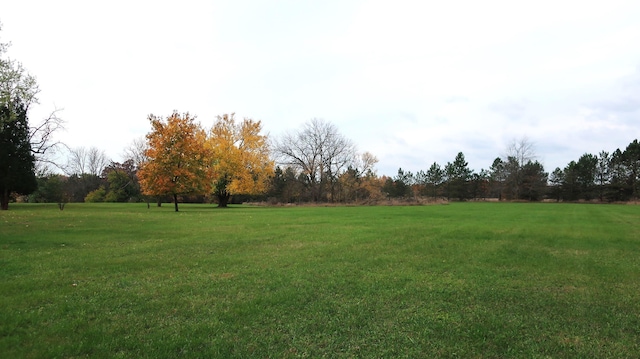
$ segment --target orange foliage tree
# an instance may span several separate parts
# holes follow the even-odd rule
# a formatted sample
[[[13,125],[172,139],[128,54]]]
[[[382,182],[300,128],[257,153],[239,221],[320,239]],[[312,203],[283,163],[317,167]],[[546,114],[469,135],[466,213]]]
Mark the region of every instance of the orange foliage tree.
[[[217,198],[219,207],[226,207],[232,195],[245,194],[258,194],[266,191],[274,171],[274,164],[269,155],[269,148],[266,136],[261,134],[262,126],[260,121],[256,121],[246,118],[237,124],[233,114],[218,116],[209,136],[208,143],[212,160],[212,181],[211,186],[213,193]]]
[[[146,160],[142,163],[138,172],[138,176],[141,188],[143,194],[153,196],[172,195],[175,206],[175,211],[178,211],[178,196],[189,194],[203,194],[207,192],[207,179],[209,175],[210,167],[208,163],[210,159],[208,148],[205,144],[206,140],[206,133],[194,120],[188,113],[182,115],[174,111],[165,121],[153,115],[148,118],[152,126],[152,131],[146,135],[147,143],[147,148],[145,152]]]

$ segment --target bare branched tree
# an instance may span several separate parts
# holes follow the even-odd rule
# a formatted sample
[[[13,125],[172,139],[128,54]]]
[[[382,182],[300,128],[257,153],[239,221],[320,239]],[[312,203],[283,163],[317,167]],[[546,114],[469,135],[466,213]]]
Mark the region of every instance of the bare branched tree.
[[[126,148],[125,148],[123,156],[126,160],[132,160],[136,168],[140,168],[141,164],[147,161],[146,151],[148,147],[148,145],[145,137],[139,137],[141,138],[134,139],[130,145]]]
[[[95,147],[91,147],[88,151],[88,168],[89,172],[88,173],[93,175],[100,176],[103,172],[104,168],[110,163],[110,159],[108,159],[104,151],[105,150],[100,150]]]
[[[519,139],[514,139],[508,144],[503,158],[504,164],[505,186],[507,189],[508,197],[518,199],[520,199],[523,188],[523,173],[522,169],[530,162],[534,162],[536,158],[535,145],[528,137],[524,136]]]
[[[537,156],[535,149],[535,145],[528,137],[524,136],[518,139],[513,139],[507,146],[505,154],[503,157],[503,161],[507,162],[510,157],[514,158],[517,162],[519,166],[524,166],[527,162],[535,160]]]
[[[312,119],[303,126],[302,130],[295,132],[288,132],[274,143],[274,152],[278,158],[278,162],[282,165],[294,168],[303,174],[310,189],[312,198],[316,201],[327,198],[328,194],[332,200],[335,196],[333,185],[340,174],[351,164],[356,160],[356,146],[348,139],[339,133],[336,126],[329,122],[319,119]]]
[[[96,176],[100,176],[105,168],[109,163],[110,161],[103,150],[100,150],[94,147],[88,148],[82,147],[78,147],[70,150],[69,151],[68,161],[64,171],[69,175],[77,175],[88,174]]]
[[[69,154],[67,158],[67,163],[64,169],[68,175],[79,174],[87,173],[87,157],[86,153],[87,151],[85,147],[79,147],[75,148],[69,148]]]
[[[358,170],[361,175],[364,175],[368,173],[375,174],[375,166],[379,161],[376,156],[369,152],[365,152],[360,154],[360,155],[356,157],[356,162],[355,166]]]
[[[55,109],[50,115],[34,126],[30,126],[30,139],[31,147],[36,159],[37,166],[46,166],[51,165],[60,168],[61,164],[56,161],[55,157],[62,149],[67,147],[62,143],[54,139],[54,134],[64,129],[64,120],[57,116],[61,109]]]

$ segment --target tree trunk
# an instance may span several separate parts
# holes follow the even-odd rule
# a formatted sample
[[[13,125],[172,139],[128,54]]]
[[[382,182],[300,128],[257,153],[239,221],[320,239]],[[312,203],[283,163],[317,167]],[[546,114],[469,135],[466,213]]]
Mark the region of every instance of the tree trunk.
[[[217,194],[218,202],[218,208],[227,208],[231,196],[230,195],[228,192],[222,192]]]
[[[0,210],[8,210],[9,202],[9,193],[8,189],[5,189],[2,194],[0,200]]]
[[[174,202],[175,212],[178,212],[178,198],[177,194],[173,194],[173,195]]]

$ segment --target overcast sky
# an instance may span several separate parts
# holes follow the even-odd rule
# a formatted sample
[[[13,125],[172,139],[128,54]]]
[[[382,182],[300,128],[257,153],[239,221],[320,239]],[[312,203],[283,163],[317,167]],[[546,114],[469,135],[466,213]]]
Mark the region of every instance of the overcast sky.
[[[549,173],[586,153],[623,149],[640,135],[640,1],[492,1],[350,1],[239,1],[98,1],[0,0],[0,41],[12,43],[8,56],[21,62],[39,80],[41,102],[30,111],[32,122],[58,107],[67,129],[57,137],[72,147],[98,147],[112,159],[121,162],[123,149],[150,130],[148,114],[167,116],[174,110],[195,115],[208,129],[217,115],[231,112],[260,121],[272,137],[298,128],[314,117],[330,121],[363,152],[368,151],[379,157],[378,174],[395,175],[399,167],[410,171],[427,170],[434,161],[443,166],[462,151],[473,170],[488,169],[495,158],[503,154],[508,142],[525,136],[536,145],[538,159]]]

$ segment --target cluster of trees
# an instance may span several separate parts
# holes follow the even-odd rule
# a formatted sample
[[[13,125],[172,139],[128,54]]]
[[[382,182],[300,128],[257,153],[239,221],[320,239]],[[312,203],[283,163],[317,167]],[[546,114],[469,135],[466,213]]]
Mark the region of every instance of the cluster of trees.
[[[66,202],[91,202],[158,201],[173,201],[177,210],[179,202],[217,202],[219,207],[226,207],[233,195],[237,200],[252,199],[279,202],[350,202],[383,198],[382,189],[383,180],[376,175],[374,169],[377,159],[370,153],[357,153],[352,142],[341,135],[333,124],[314,118],[298,132],[292,132],[269,144],[267,136],[261,134],[261,123],[247,118],[237,123],[233,114],[219,116],[211,129],[207,132],[188,114],[174,113],[165,119],[149,116],[152,129],[144,141],[135,141],[125,152],[125,163],[109,162],[101,151],[95,148],[82,148],[70,149],[67,163],[63,168],[65,175],[56,174],[40,177],[38,190],[29,197],[32,202],[59,202],[63,207]],[[278,158],[280,165],[276,166],[272,155]]]
[[[145,158],[140,165],[137,175],[144,195],[157,197],[171,196],[177,212],[179,196],[212,195],[217,201],[219,207],[226,207],[233,194],[257,194],[265,192],[273,170],[273,163],[270,158],[267,137],[261,134],[262,127],[261,122],[247,118],[237,123],[234,114],[219,116],[211,129],[207,133],[188,113],[182,115],[175,112],[165,120],[151,115],[149,119],[153,129],[147,136],[147,147],[144,152]]]
[[[611,153],[602,150],[598,155],[585,153],[576,161],[572,161],[563,169],[557,168],[550,174],[549,183],[549,196],[558,200],[574,201],[578,200],[619,201],[627,201],[640,198],[640,144],[637,139],[629,144],[624,151],[617,149]]]
[[[443,198],[450,200],[461,200],[493,198],[509,200],[525,200],[534,201],[542,199],[546,192],[548,174],[544,170],[543,165],[536,161],[533,145],[528,139],[524,138],[510,143],[504,156],[496,158],[489,170],[482,169],[479,173],[470,169],[463,153],[459,152],[452,162],[448,162],[443,166],[435,162],[425,171],[421,170],[416,173],[399,169],[397,175],[384,180],[383,193],[390,198],[414,199],[420,197]]]
[[[640,198],[640,144],[637,139],[631,142],[624,151],[617,149],[611,153],[602,150],[598,155],[586,153],[576,161],[572,161],[563,169],[557,168],[549,174],[545,170],[543,165],[538,162],[531,142],[524,138],[509,145],[505,156],[496,158],[489,169],[475,172],[469,169],[463,153],[459,153],[454,160],[443,167],[434,162],[427,171],[420,171],[415,174],[400,169],[395,177],[386,179],[383,192],[390,197],[407,198],[422,196],[462,200],[473,199],[496,198],[500,200],[515,200],[538,201],[544,199],[560,201],[591,201],[595,200],[603,202],[626,201]]]
[[[29,202],[56,202],[62,205],[68,202],[117,202],[138,201],[142,199],[137,179],[137,166],[131,158],[122,163],[110,161],[104,152],[94,147],[88,148],[81,147],[68,150],[67,163],[58,166],[63,173],[41,173],[38,177],[38,189],[29,195]]]
[[[274,155],[279,165],[273,175],[269,197],[272,201],[289,203],[294,202],[347,202],[380,196],[379,186],[375,186],[379,181],[375,173],[374,167],[378,160],[370,153],[357,153],[354,143],[339,133],[335,125],[320,119],[312,119],[303,126],[301,130],[287,133],[275,141],[273,147]]]
[[[122,163],[109,161],[103,152],[95,148],[82,148],[70,149],[66,165],[60,166],[65,174],[51,174],[39,177],[39,189],[29,196],[31,202],[58,202],[62,209],[67,202],[125,202],[156,201],[159,205],[164,201],[173,201],[177,212],[179,201],[202,202],[216,201],[220,207],[226,207],[233,195],[257,195],[267,191],[273,172],[274,164],[271,160],[266,136],[261,134],[261,123],[248,119],[239,122],[235,120],[234,114],[219,116],[210,130],[206,131],[189,115],[175,112],[165,119],[149,115],[152,130],[144,140],[136,140],[125,152],[126,160]]]

